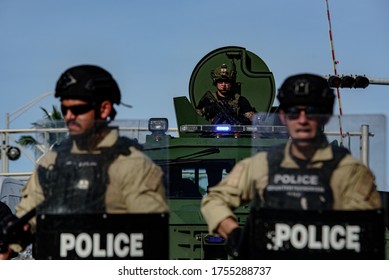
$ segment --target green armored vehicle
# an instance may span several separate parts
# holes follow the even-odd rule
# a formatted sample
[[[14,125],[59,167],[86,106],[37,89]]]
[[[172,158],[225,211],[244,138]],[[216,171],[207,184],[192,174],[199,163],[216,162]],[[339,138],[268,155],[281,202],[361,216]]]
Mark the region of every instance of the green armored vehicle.
[[[266,121],[265,130],[260,140],[252,142],[252,127],[248,125],[214,124],[198,114],[195,109],[200,100],[207,91],[216,91],[211,76],[212,71],[221,65],[225,64],[236,69],[236,82],[239,94],[247,98],[257,112],[272,112],[277,109],[273,106],[275,95],[275,81],[272,73],[261,58],[244,48],[232,46],[217,49],[209,53],[196,65],[190,78],[189,91],[189,101],[186,96],[174,97],[174,103],[178,129],[178,137],[171,136],[166,133],[167,127],[167,119],[151,119],[149,127],[153,134],[147,136],[144,151],[164,169],[171,213],[169,225],[170,245],[170,259],[227,259],[224,247],[224,240],[208,234],[206,224],[202,217],[199,209],[202,196],[207,194],[207,188],[212,187],[228,173],[237,161],[250,156],[253,152],[284,141],[286,136],[284,127],[277,125],[277,120],[271,118]],[[241,223],[244,223],[249,209],[247,205],[236,210]]]

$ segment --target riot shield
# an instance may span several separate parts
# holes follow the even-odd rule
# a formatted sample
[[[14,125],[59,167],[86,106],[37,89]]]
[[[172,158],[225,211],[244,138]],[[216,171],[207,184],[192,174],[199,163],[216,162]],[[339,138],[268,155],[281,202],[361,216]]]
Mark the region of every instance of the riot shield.
[[[266,157],[257,157],[265,160],[268,169],[266,182],[261,178],[256,178],[260,164],[253,164],[253,192],[255,196],[245,228],[244,240],[246,244],[245,251],[241,254],[242,258],[253,259],[385,259],[385,221],[386,203],[382,208],[370,210],[348,210],[342,209],[334,210],[334,193],[331,189],[329,181],[333,170],[345,155],[340,155],[327,163],[323,163],[323,171],[316,172],[304,167],[307,162],[295,160],[300,166],[292,167],[285,162],[284,153],[290,153],[284,144],[279,144],[266,150]],[[373,115],[369,116],[334,116],[321,128],[335,154],[347,153],[340,147],[346,147],[352,155],[370,168],[376,176],[376,182],[378,190],[384,191],[388,190],[385,178],[386,162],[386,121],[384,115]],[[284,122],[278,122],[280,126],[270,127],[278,116],[257,115],[253,124],[253,143],[266,136],[265,131],[287,131],[290,138],[292,133],[296,133],[284,126]],[[325,120],[326,116],[314,116],[319,119]],[[253,155],[259,152],[254,150]]]
[[[240,160],[251,155],[251,132],[246,131],[244,126],[238,125],[234,126],[228,125],[205,125],[189,123],[179,127],[179,135],[185,132],[186,137],[174,137],[170,135],[161,136],[158,140],[151,135],[146,142],[145,151],[151,158],[155,159],[168,175],[167,182],[170,213],[169,231],[170,237],[170,259],[228,259],[225,249],[225,239],[209,234],[207,225],[200,212],[201,199],[207,195],[208,191],[220,181],[227,176],[235,164]],[[243,206],[236,209],[235,213],[243,221],[247,215],[247,208]],[[168,151],[168,158],[160,160],[159,152]]]
[[[130,204],[139,200],[142,190],[137,191],[137,183],[145,185],[142,181],[147,174],[142,172],[138,177],[128,178],[132,168],[137,164],[142,166],[147,164],[140,153],[132,149],[134,147],[141,152],[146,139],[146,135],[150,133],[148,126],[148,120],[121,120],[110,123],[110,131],[100,143],[105,143],[97,147],[93,136],[79,137],[72,135],[66,138],[59,144],[53,145],[48,153],[43,156],[38,164],[37,181],[42,189],[44,197],[43,202],[37,202],[36,215],[36,233],[34,247],[35,259],[168,259],[169,255],[168,213],[141,209],[133,209]]]

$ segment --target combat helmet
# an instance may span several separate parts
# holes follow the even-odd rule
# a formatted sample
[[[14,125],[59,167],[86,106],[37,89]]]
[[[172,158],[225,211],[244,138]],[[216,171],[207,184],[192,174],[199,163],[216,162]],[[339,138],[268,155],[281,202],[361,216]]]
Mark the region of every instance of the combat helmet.
[[[100,102],[98,101],[108,100],[115,104],[120,104],[121,100],[121,96],[119,88],[116,82],[108,71],[100,67],[92,65],[79,65],[68,69],[62,74],[56,84],[55,93],[55,97],[62,99],[79,99],[87,101],[93,101]]]
[[[313,74],[297,74],[287,78],[281,86],[278,92],[277,98],[280,104],[280,109],[285,109],[289,107],[302,105],[303,106],[311,106],[319,108],[321,113],[327,115],[332,115],[335,97],[333,90],[329,86],[327,80],[321,76]]]
[[[236,70],[233,68],[229,67],[225,64],[222,64],[222,65],[218,67],[214,70],[211,73],[212,80],[214,85],[216,85],[217,81],[220,80],[227,80],[231,82],[231,83],[235,83],[236,77]]]

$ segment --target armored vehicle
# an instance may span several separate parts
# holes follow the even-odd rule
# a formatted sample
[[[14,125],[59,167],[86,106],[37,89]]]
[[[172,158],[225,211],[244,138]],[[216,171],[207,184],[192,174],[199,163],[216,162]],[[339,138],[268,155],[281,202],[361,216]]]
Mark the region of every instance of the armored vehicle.
[[[169,230],[170,240],[170,259],[226,259],[227,255],[224,249],[225,240],[208,234],[207,226],[200,213],[200,203],[202,196],[206,195],[208,188],[213,186],[229,172],[236,162],[251,155],[253,150],[264,149],[278,143],[285,141],[285,129],[277,124],[277,120],[273,118],[267,118],[266,113],[277,111],[273,104],[275,96],[275,81],[272,73],[264,61],[258,56],[242,47],[231,46],[217,49],[204,56],[195,67],[190,78],[189,89],[189,101],[186,96],[174,97],[174,104],[178,128],[177,136],[167,135],[168,119],[150,119],[149,128],[152,133],[147,136],[144,151],[164,169],[166,176],[166,184],[169,198],[170,214]],[[247,125],[213,124],[195,112],[196,106],[206,91],[216,91],[211,76],[212,71],[223,64],[236,70],[236,82],[239,94],[247,98],[257,112],[264,112],[264,132],[259,140],[252,142],[252,127]],[[235,210],[241,223],[244,224],[248,211],[248,205]]]

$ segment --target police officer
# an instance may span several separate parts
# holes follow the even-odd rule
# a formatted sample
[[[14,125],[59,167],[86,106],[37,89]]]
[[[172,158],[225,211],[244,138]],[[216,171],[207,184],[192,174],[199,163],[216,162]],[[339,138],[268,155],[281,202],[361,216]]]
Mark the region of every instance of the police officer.
[[[116,112],[114,104],[121,104],[121,96],[119,88],[116,82],[109,72],[100,67],[92,65],[78,65],[67,70],[60,76],[55,89],[55,97],[59,98],[61,103],[61,110],[70,136],[42,158],[30,178],[22,193],[21,202],[16,207],[16,215],[20,217],[30,210],[39,205],[43,211],[62,214],[81,213],[160,213],[169,212],[163,184],[163,173],[160,167],[152,162],[141,150],[137,142],[120,136],[117,128],[108,125],[115,118]],[[35,232],[35,218],[30,220],[31,232]]]
[[[325,79],[320,76],[311,74],[298,74],[286,79],[279,90],[277,97],[279,101],[279,116],[282,123],[286,125],[291,139],[283,146],[267,152],[261,152],[236,164],[227,177],[216,186],[209,189],[208,195],[203,198],[201,208],[202,213],[208,224],[209,232],[233,240],[238,235],[240,230],[233,210],[243,204],[253,200],[254,196],[259,196],[262,207],[289,209],[322,209],[345,210],[377,209],[381,207],[381,201],[375,185],[375,178],[371,170],[362,163],[350,155],[346,149],[329,144],[323,132],[323,127],[332,113],[335,96]]]
[[[219,124],[223,123],[234,124],[250,124],[255,111],[246,97],[241,96],[238,86],[240,86],[236,82],[236,74],[235,67],[229,67],[225,64],[223,64],[210,73],[214,85],[217,89],[216,93],[214,94],[209,91],[207,91],[199,102],[196,108],[197,113],[213,124]]]

